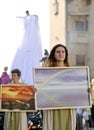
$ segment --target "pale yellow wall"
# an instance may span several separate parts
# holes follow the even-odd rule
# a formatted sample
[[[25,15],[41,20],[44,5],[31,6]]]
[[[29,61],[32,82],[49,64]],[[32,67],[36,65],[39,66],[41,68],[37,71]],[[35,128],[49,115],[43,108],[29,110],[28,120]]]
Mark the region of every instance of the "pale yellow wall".
[[[66,14],[65,0],[58,0],[59,6],[58,12],[59,11],[57,15],[54,15],[55,9],[54,5],[53,5],[55,2],[55,0],[50,0],[51,4],[50,5],[50,20],[51,24],[50,29],[50,47],[52,48],[54,45],[59,43],[66,44],[66,19],[65,12]]]

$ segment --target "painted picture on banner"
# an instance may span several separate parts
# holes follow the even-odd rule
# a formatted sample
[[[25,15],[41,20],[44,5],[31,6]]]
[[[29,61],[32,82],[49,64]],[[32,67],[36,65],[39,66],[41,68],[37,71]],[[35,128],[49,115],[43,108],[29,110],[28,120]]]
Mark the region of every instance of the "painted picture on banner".
[[[86,67],[74,67],[54,68],[56,67],[52,68],[51,67],[49,68],[46,67],[42,68],[34,68],[34,85],[37,89],[36,98],[36,108],[39,109],[63,109],[69,108],[86,107],[91,106],[91,98],[89,93],[88,90],[90,86],[89,83],[89,69],[86,65]]]
[[[1,93],[2,97],[1,104],[1,110],[35,110],[35,100],[33,91],[32,86],[25,85],[21,86],[23,85],[2,85]]]

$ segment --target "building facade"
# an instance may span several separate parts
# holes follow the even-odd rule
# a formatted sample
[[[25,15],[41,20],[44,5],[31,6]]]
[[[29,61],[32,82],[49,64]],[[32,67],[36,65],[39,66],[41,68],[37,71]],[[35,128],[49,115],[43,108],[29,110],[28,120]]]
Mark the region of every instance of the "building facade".
[[[51,15],[50,21],[51,19],[51,36],[50,34],[51,40],[50,38],[51,48],[54,44],[61,43],[62,43],[66,45],[69,51],[69,56],[70,64],[76,66],[85,66],[83,65],[89,66],[90,70],[90,74],[91,78],[94,78],[94,62],[93,58],[94,50],[94,26],[94,21],[93,17],[94,13],[94,0],[51,0],[51,10],[50,17]],[[53,9],[54,7],[54,11]]]
[[[61,43],[66,44],[66,25],[65,27],[66,23],[66,19],[65,15],[66,11],[66,5],[65,7],[66,1],[64,0],[60,0],[62,1],[56,0],[50,0],[50,24],[51,22],[50,27],[50,46],[52,49],[53,45],[54,45],[58,43]]]

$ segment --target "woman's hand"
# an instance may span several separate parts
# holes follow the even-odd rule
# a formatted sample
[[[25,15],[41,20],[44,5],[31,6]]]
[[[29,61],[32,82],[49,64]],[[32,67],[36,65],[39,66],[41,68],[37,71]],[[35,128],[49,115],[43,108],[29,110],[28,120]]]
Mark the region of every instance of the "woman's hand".
[[[33,88],[33,93],[34,93],[38,90],[34,87],[31,87]]]
[[[92,88],[88,88],[87,92],[88,91],[90,94],[92,92]]]

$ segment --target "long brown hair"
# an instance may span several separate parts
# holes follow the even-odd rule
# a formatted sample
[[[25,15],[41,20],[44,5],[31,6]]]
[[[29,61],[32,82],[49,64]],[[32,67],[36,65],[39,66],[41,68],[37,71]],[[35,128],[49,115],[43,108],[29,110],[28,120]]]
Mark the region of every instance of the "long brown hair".
[[[56,65],[56,60],[54,54],[55,56],[55,52],[58,47],[63,47],[65,50],[65,57],[64,64],[65,66],[69,66],[68,59],[68,52],[67,48],[63,45],[62,44],[58,44],[54,46],[51,51],[49,56],[45,62],[44,66],[51,67],[55,67]]]

